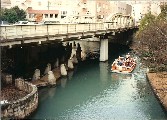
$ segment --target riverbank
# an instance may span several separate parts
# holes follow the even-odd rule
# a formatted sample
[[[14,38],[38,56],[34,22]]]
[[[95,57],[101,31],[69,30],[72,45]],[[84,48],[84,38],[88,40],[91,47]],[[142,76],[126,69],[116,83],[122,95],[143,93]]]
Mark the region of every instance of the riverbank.
[[[147,76],[150,83],[154,91],[154,92],[157,96],[160,101],[166,110],[167,112],[167,72],[163,72],[165,73],[147,73]]]

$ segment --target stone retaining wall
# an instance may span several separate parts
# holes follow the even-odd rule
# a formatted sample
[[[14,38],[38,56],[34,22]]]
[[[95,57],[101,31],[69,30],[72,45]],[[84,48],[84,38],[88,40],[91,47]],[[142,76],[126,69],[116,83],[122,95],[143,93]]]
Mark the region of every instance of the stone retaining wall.
[[[17,117],[17,119],[26,118],[24,117],[28,116],[37,108],[38,104],[38,94],[37,87],[34,85],[28,82],[26,82],[22,79],[16,79],[15,81],[15,85],[19,90],[27,92],[28,94],[24,97],[16,101],[9,102],[1,105],[1,117],[4,118],[12,118],[16,119]]]

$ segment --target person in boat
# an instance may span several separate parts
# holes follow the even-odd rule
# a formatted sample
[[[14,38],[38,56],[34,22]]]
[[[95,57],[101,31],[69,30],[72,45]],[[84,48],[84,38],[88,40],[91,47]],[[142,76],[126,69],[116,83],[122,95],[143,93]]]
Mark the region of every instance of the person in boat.
[[[128,53],[126,56],[126,61],[129,57],[130,59],[130,54]]]
[[[118,61],[117,65],[120,66],[124,65],[123,64],[123,62],[119,60]]]

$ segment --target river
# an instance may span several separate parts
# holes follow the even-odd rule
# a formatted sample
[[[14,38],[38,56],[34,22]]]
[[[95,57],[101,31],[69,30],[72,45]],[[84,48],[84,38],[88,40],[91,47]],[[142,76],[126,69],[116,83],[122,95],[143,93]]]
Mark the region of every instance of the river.
[[[115,58],[116,58],[120,55],[124,55],[130,51],[128,47],[123,45],[113,44],[109,44],[109,60],[106,62],[100,62],[97,60],[90,60],[81,62],[76,66],[74,71],[69,72],[68,77],[64,77],[59,80],[56,87],[50,88],[39,88],[39,104],[38,108],[30,118],[35,119],[44,119],[67,120],[113,120],[111,119],[120,120],[151,120],[153,119],[158,120],[162,120],[167,119],[167,115],[153,93],[145,74],[146,68],[138,60],[138,64],[132,74],[119,74],[111,72],[110,67]],[[93,47],[90,47],[94,42],[84,42],[88,46],[83,49],[90,49]],[[99,47],[99,43],[94,43],[96,47],[91,50],[96,50],[94,49]],[[82,49],[84,45],[81,45]]]

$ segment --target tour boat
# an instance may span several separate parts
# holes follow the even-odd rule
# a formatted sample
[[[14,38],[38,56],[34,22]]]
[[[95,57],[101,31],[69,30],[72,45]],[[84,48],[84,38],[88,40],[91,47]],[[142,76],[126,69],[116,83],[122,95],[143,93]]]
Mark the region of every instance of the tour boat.
[[[111,66],[112,73],[113,72],[122,73],[131,73],[134,69],[136,66],[136,59],[132,58],[130,56],[128,57],[120,57],[117,59],[115,59],[115,60]]]

